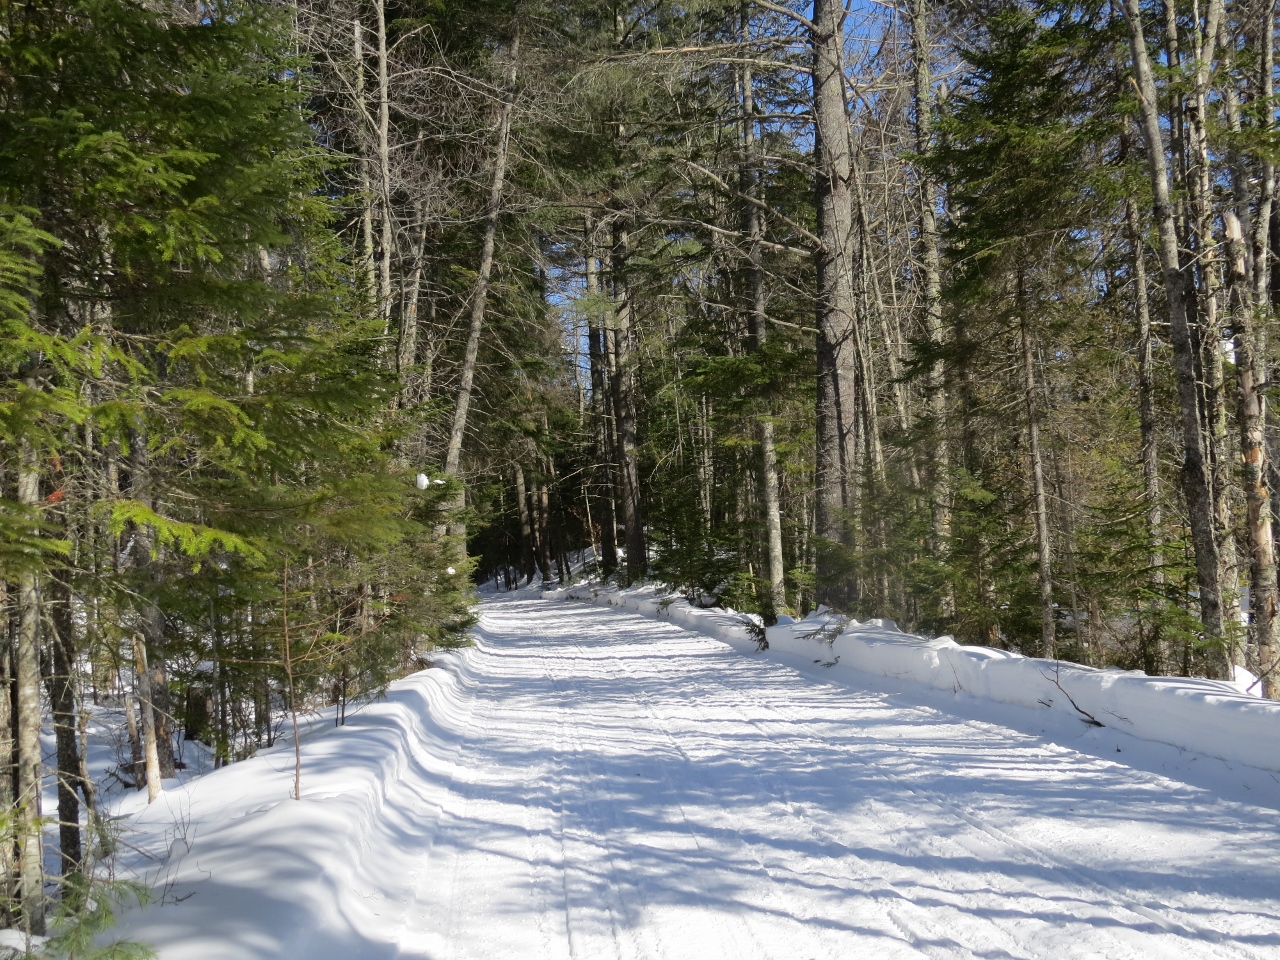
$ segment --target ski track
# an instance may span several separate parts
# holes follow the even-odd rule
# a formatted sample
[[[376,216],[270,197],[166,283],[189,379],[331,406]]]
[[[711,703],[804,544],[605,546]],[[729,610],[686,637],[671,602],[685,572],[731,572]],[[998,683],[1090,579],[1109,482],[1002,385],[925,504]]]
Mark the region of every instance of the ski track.
[[[160,906],[127,912],[117,931],[155,946],[161,960],[956,960],[1280,960],[1280,820],[1276,812],[1141,769],[991,721],[956,718],[935,699],[832,681],[819,668],[798,671],[769,655],[752,656],[675,625],[615,609],[531,598],[527,593],[485,601],[473,648],[440,658],[444,668],[406,679],[339,729],[319,730],[303,744],[303,802],[292,801],[293,753],[271,751],[165,791],[153,807],[135,796],[124,839],[138,852],[130,869],[162,890]]]
[[[454,774],[431,814],[436,818],[396,940],[401,957],[439,960],[697,958],[1033,958],[1262,960],[1280,957],[1280,828],[1272,811],[1224,800],[1207,792],[986,722],[960,720],[897,695],[828,684],[770,660],[740,655],[718,642],[632,613],[516,597],[483,605],[478,648],[468,653],[467,726],[450,761]]]

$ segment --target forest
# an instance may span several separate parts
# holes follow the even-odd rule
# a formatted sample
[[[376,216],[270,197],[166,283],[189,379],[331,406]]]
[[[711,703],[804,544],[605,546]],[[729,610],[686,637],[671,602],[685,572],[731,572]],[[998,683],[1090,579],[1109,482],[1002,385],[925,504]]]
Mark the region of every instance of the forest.
[[[1251,0],[609,0],[0,0],[0,601],[7,626],[0,685],[0,924],[43,934],[48,917],[105,911],[93,888],[115,841],[84,763],[87,718],[100,706],[124,711],[131,747],[118,779],[153,796],[175,772],[182,740],[206,743],[221,766],[254,754],[316,705],[359,703],[467,637],[477,591],[598,576],[626,586],[646,580],[774,622],[825,606],[854,618],[889,617],[906,630],[1100,667],[1259,682],[1265,697],[1280,695],[1276,540],[1269,493],[1280,480],[1280,425],[1272,405],[1280,232],[1274,6]],[[45,770],[57,778],[57,810],[40,809]],[[41,751],[42,720],[57,750]]]

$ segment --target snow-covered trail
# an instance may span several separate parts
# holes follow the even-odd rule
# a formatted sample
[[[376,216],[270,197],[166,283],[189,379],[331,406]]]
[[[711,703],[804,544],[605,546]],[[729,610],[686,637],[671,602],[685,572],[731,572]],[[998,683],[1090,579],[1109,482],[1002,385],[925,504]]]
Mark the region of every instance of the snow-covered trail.
[[[458,741],[447,792],[423,850],[415,891],[387,931],[403,957],[460,958],[909,958],[1280,958],[1280,823],[1274,811],[1219,799],[1209,793],[992,724],[960,720],[891,695],[828,685],[767,659],[744,656],[713,640],[631,614],[574,604],[513,598],[484,604],[480,648],[469,653],[468,722]]]
[[[837,684],[811,663],[739,653],[715,639],[620,610],[518,596],[485,601],[475,647],[440,658],[443,666],[405,679],[338,729],[317,727],[303,745],[303,802],[292,801],[293,759],[288,744],[167,790],[149,808],[142,793],[119,799],[127,855],[120,866],[156,885],[160,904],[126,915],[116,933],[154,945],[160,960],[675,960],[968,958],[1280,960],[1280,814],[1240,798],[1267,791],[1241,780],[1231,797],[1118,762],[1142,751],[1126,737],[1123,757],[1095,734],[1048,738],[1001,725],[943,713],[948,700],[906,684],[897,693],[859,686],[851,671]],[[1184,766],[1224,769],[1222,762],[1186,753]]]

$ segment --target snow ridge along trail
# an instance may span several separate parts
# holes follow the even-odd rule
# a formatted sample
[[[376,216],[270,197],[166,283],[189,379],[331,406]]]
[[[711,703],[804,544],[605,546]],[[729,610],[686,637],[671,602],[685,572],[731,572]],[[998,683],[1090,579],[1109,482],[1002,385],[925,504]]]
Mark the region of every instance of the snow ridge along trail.
[[[126,918],[124,932],[157,945],[161,957],[429,958],[433,960],[850,958],[1093,958],[1111,960],[1280,958],[1280,818],[1273,809],[1248,805],[991,723],[958,719],[895,694],[832,685],[681,628],[612,609],[520,597],[485,602],[476,647],[394,687],[387,703],[305,746],[303,804],[284,802],[290,769],[281,753],[256,758],[195,782],[167,802],[196,826],[167,864],[171,903]],[[161,810],[136,817],[139,845],[161,828]],[[355,772],[337,761],[356,755]]]

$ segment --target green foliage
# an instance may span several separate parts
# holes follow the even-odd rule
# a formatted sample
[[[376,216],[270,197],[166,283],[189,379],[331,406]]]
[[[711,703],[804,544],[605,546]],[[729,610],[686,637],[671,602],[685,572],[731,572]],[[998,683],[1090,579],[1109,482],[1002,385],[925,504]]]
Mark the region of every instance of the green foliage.
[[[327,702],[340,682],[344,700],[377,695],[435,645],[455,643],[471,621],[467,563],[452,561],[436,529],[448,519],[450,486],[417,491],[399,446],[404,426],[389,411],[400,385],[387,363],[382,320],[372,311],[343,222],[343,199],[331,189],[339,159],[318,144],[309,113],[311,67],[297,54],[288,13],[248,1],[206,8],[199,19],[176,7],[119,0],[53,0],[9,8],[0,47],[0,336],[0,442],[6,463],[20,450],[39,474],[38,505],[21,506],[0,489],[0,566],[9,581],[26,572],[72,586],[80,651],[109,678],[131,660],[131,638],[143,632],[176,700],[193,688],[232,706],[201,730],[224,758],[247,755],[266,737],[283,701],[285,616],[298,625],[296,661],[300,692],[312,704]],[[94,887],[54,942],[60,955],[83,957],[113,910],[113,891]]]
[[[0,206],[0,320],[11,344],[18,343],[30,309],[29,298],[34,291],[40,272],[39,258],[47,247],[56,242],[54,237],[36,228],[29,218],[29,211]],[[10,327],[15,320],[19,322]]]
[[[0,498],[0,575],[15,581],[20,574],[44,569],[66,558],[71,553],[71,544],[66,538],[58,536],[61,531],[57,525],[44,521],[40,509],[22,505],[11,500]]]
[[[145,907],[151,899],[150,891],[142,884],[128,881],[91,878],[76,875],[75,891],[66,891],[52,922],[52,936],[36,955],[43,960],[149,960],[155,956],[154,951],[144,944],[129,940],[103,941],[104,936],[114,925],[120,911],[131,906]]]
[[[728,603],[730,592],[738,603],[742,603],[742,585],[737,581],[740,559],[722,545],[709,540],[697,540],[684,536],[670,539],[667,544],[659,546],[653,565],[655,577],[686,596],[691,602],[701,603],[705,597],[721,599]]]

